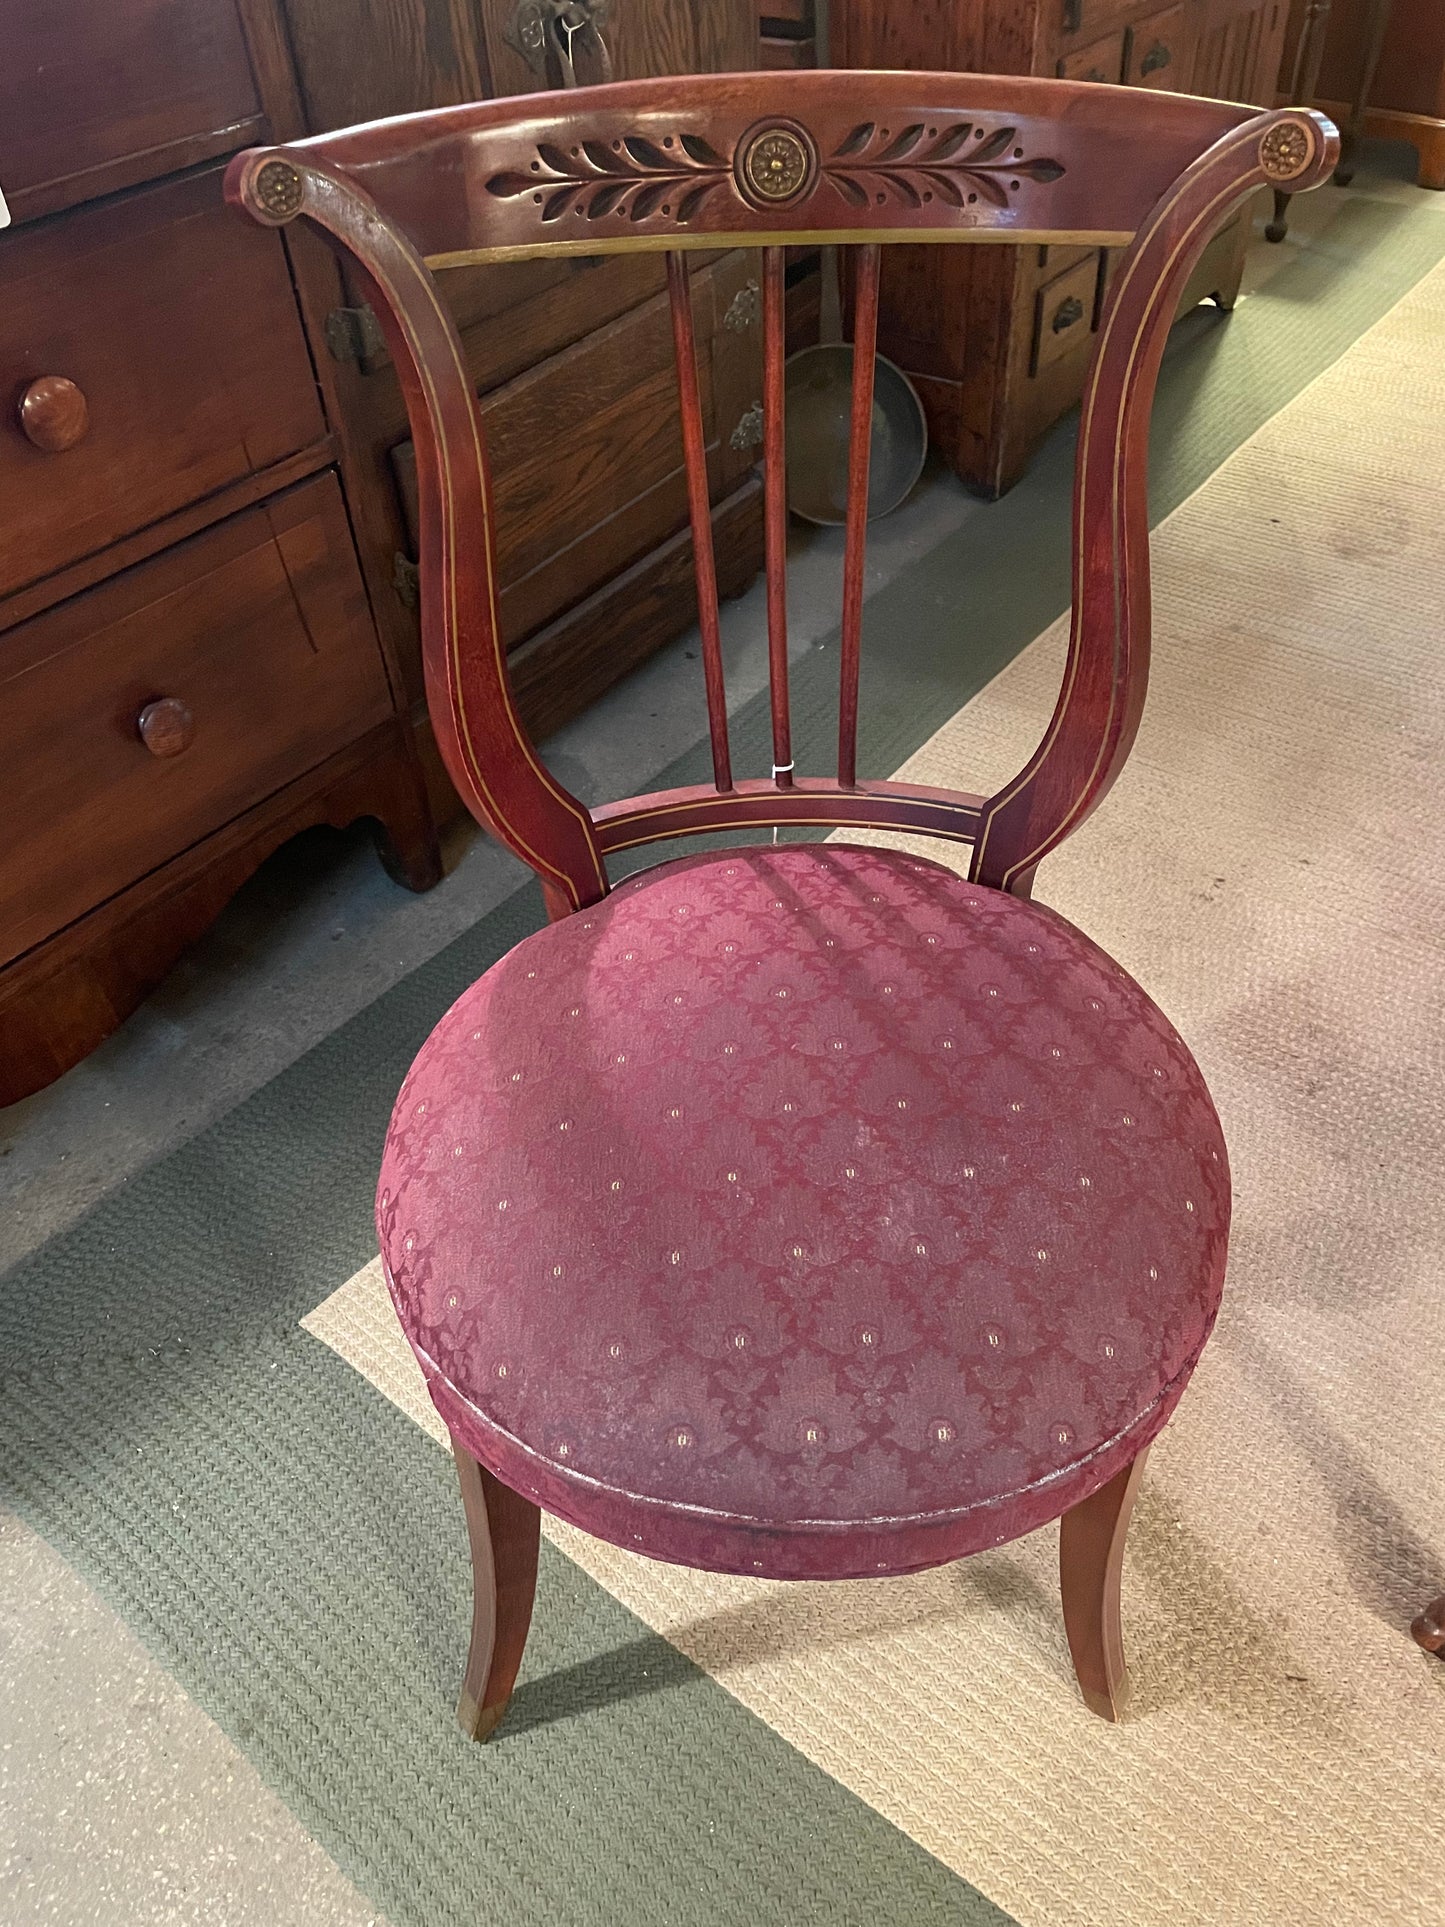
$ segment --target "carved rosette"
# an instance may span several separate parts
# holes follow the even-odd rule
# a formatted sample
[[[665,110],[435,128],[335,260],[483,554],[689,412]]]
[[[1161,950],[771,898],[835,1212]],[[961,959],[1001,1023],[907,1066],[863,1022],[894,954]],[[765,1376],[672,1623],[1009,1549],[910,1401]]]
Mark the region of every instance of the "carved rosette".
[[[289,163],[278,159],[265,162],[258,168],[251,182],[251,197],[256,208],[269,220],[279,224],[290,220],[301,210],[305,195],[305,183],[299,171]]]
[[[816,178],[818,162],[816,146],[805,128],[790,122],[766,122],[746,131],[735,149],[734,172],[738,190],[744,200],[756,208],[772,210],[794,203],[811,191]]]
[[[1275,124],[1261,139],[1259,157],[1261,169],[1269,180],[1282,185],[1303,175],[1315,160],[1316,146],[1316,131],[1310,123],[1303,120],[1289,119]]]

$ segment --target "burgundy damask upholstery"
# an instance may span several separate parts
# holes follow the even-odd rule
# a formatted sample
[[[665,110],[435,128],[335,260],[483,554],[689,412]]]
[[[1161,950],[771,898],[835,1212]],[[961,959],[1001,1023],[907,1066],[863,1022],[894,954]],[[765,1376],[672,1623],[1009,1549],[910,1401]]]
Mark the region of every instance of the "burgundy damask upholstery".
[[[425,1044],[397,1100],[382,1170],[377,1217],[393,1301],[443,1417],[465,1448],[517,1491],[602,1538],[680,1563],[785,1577],[905,1572],[1002,1542],[1056,1517],[1119,1471],[1166,1423],[1213,1324],[1222,1285],[1230,1201],[1225,1146],[1201,1073],[1168,1021],[1124,971],[1060,916],[899,852],[833,844],[728,851],[662,865],[520,944],[456,1002]]]

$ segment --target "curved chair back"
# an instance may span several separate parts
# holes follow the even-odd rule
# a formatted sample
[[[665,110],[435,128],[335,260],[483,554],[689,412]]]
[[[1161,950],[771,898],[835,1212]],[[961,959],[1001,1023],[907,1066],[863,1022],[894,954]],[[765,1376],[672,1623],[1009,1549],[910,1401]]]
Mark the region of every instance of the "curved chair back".
[[[1037,865],[1099,802],[1124,764],[1148,683],[1149,590],[1146,473],[1149,412],[1166,334],[1191,271],[1210,239],[1252,189],[1318,186],[1338,158],[1338,135],[1323,117],[1094,84],[949,74],[824,72],[657,79],[421,113],[238,156],[226,177],[229,197],[264,224],[307,218],[360,268],[404,386],[418,457],[423,648],[429,706],[446,766],[469,809],[538,873],[554,916],[605,895],[609,851],[704,831],[800,824],[904,829],[972,843],[974,879],[1026,895]],[[856,741],[879,248],[892,242],[1127,247],[1109,292],[1084,397],[1075,480],[1072,632],[1062,692],[1035,754],[991,797],[857,778]],[[588,810],[546,771],[515,714],[497,608],[492,502],[478,401],[432,270],[456,264],[633,251],[666,253],[714,782]],[[784,248],[820,242],[853,251],[854,362],[836,774],[805,777],[793,769],[785,597]],[[773,750],[771,775],[735,776],[730,753],[702,411],[686,253],[726,245],[763,249],[765,522]]]

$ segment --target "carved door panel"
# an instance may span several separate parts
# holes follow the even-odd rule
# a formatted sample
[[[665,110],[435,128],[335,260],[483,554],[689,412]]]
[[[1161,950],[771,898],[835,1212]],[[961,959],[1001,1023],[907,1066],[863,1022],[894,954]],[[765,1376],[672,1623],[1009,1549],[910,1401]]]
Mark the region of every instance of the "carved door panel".
[[[1205,96],[1268,105],[1273,105],[1287,20],[1287,0],[1204,0],[1189,91]]]
[[[285,0],[287,22],[310,131],[320,133],[364,121],[486,97],[486,77],[476,40],[472,0]]]
[[[608,77],[620,80],[662,75],[752,69],[758,62],[758,14],[756,0],[567,0],[481,0],[480,12],[492,93],[502,95],[570,84],[594,84]]]

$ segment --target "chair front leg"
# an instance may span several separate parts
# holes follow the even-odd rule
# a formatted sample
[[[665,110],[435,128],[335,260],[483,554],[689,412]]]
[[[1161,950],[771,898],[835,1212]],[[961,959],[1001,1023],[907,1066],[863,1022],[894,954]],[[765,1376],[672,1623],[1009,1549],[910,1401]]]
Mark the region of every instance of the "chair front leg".
[[[1128,1701],[1129,1687],[1123,1644],[1120,1599],[1125,1540],[1147,1453],[1147,1448],[1109,1482],[1061,1517],[1060,1553],[1061,1591],[1065,1626],[1077,1679],[1087,1705],[1103,1718],[1116,1722]]]
[[[537,1507],[501,1483],[452,1437],[470,1543],[474,1584],[474,1608],[471,1641],[458,1709],[459,1724],[472,1739],[486,1740],[505,1715],[519,1669],[532,1616],[539,1550],[540,1514]]]

